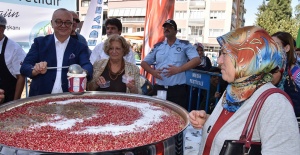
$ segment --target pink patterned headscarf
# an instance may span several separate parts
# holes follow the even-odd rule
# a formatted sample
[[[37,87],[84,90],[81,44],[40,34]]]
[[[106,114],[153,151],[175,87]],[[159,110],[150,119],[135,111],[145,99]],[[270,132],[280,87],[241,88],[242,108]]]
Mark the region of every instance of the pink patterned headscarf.
[[[251,26],[239,28],[224,35],[217,38],[218,41],[224,50],[230,57],[233,64],[235,68],[235,81],[229,84],[226,90],[226,101],[223,102],[223,106],[229,111],[236,111],[246,99],[247,99],[253,94],[255,90],[264,84],[272,80],[272,76],[269,72],[273,69],[278,66],[282,66],[284,62],[283,57],[284,52],[276,43],[266,31],[259,27]]]

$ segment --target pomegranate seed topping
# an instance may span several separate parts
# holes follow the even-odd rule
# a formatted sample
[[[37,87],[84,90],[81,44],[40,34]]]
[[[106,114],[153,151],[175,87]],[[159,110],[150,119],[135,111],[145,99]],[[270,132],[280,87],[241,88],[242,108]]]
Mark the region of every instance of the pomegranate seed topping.
[[[0,114],[0,143],[6,145],[19,148],[41,151],[54,152],[97,152],[130,148],[144,145],[160,141],[168,138],[178,133],[183,129],[185,122],[177,113],[161,105],[140,99],[134,99],[123,97],[108,97],[83,96],[79,97],[47,99],[31,102],[15,108]]]

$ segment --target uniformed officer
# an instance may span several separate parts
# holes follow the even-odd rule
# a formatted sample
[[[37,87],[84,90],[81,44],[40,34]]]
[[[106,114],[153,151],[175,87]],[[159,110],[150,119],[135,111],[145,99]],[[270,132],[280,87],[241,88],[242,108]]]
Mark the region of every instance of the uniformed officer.
[[[153,75],[156,79],[155,90],[167,90],[167,100],[176,103],[182,107],[187,108],[187,97],[186,80],[185,71],[193,68],[200,64],[200,59],[198,54],[196,50],[188,41],[180,40],[176,38],[177,30],[177,25],[174,20],[168,19],[163,23],[164,35],[166,38],[166,40],[162,42],[157,43],[148,55],[144,59],[141,64],[141,67],[145,69],[149,73]],[[156,62],[155,70],[149,66],[155,62]]]
[[[4,89],[5,100],[4,98],[4,103],[10,101],[15,100],[20,98],[24,87],[25,81],[25,77],[20,74],[20,70],[21,64],[24,59],[26,55],[26,54],[19,44],[18,44],[10,39],[4,35],[4,30],[5,32],[7,22],[5,18],[1,15],[0,16],[0,69],[0,73],[1,71],[0,78],[0,89]]]

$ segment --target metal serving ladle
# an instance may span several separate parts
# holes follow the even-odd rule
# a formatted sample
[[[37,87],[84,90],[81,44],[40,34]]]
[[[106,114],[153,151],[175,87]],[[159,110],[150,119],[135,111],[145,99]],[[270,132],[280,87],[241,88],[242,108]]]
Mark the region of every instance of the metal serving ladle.
[[[69,66],[63,66],[61,67],[47,67],[47,69],[58,69],[65,68],[69,68]],[[34,67],[33,67],[30,69],[34,69]]]
[[[70,64],[68,71],[70,72],[68,73],[78,74],[82,74],[84,71],[80,65],[76,64],[72,64],[71,66]]]
[[[47,67],[47,69],[58,69],[65,68],[69,68],[68,71],[69,73],[78,74],[82,74],[84,70],[82,69],[80,65],[76,64],[73,64],[69,66],[54,67]],[[34,69],[33,67],[32,69]]]

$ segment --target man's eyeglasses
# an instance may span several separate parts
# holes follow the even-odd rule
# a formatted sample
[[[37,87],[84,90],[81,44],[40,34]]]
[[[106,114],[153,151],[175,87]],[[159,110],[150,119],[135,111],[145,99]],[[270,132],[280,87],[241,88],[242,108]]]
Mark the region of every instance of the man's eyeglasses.
[[[73,18],[73,21],[77,23],[80,23],[80,20],[75,18]]]
[[[63,22],[62,20],[55,20],[56,25],[58,26],[62,26],[63,24],[67,27],[70,27],[73,23],[71,21],[67,21]]]

